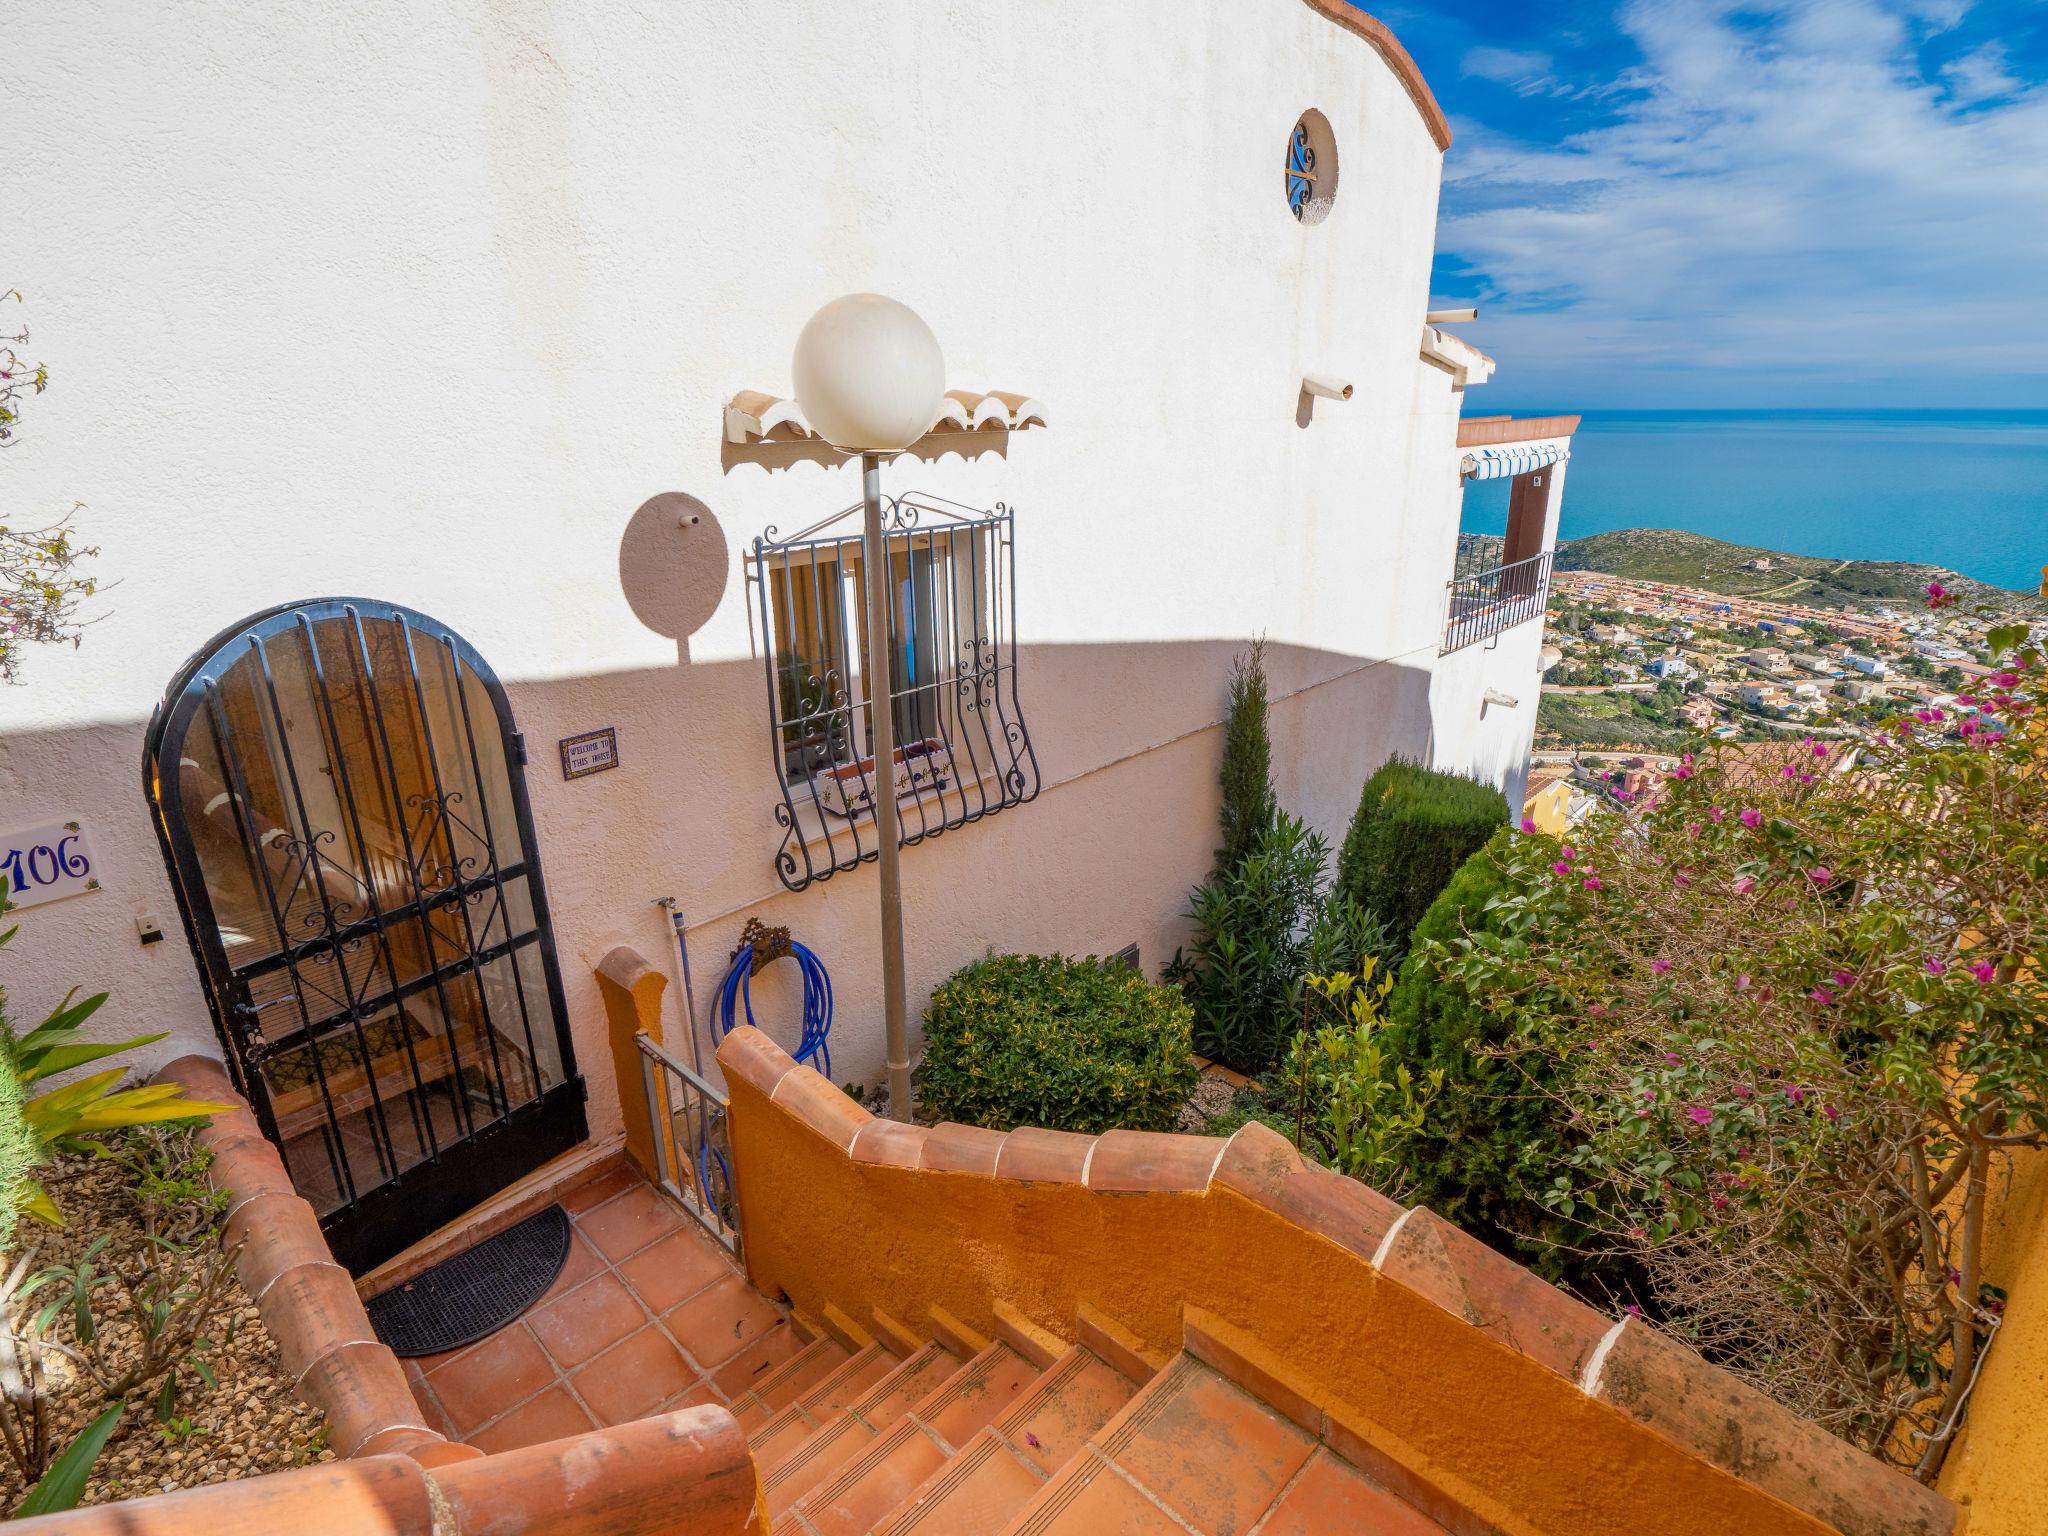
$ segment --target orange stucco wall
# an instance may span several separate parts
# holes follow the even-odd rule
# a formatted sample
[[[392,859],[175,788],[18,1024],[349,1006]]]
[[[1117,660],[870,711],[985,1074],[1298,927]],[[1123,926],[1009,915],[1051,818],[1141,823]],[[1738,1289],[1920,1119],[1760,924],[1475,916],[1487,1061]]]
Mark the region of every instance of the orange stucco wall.
[[[920,1327],[938,1307],[972,1327],[990,1331],[999,1298],[1045,1329],[1072,1338],[1078,1309],[1090,1305],[1164,1353],[1181,1347],[1184,1305],[1206,1309],[1314,1382],[1328,1412],[1505,1532],[1584,1536],[1696,1536],[1702,1532],[1819,1534],[1829,1527],[1653,1434],[1563,1376],[1375,1269],[1365,1257],[1229,1187],[1111,1193],[1074,1179],[1043,1181],[856,1160],[843,1137],[819,1128],[842,1112],[821,1099],[792,1107],[779,1091],[772,1100],[726,1062],[747,1267],[757,1286],[816,1319],[829,1302],[858,1317],[878,1308]]]
[[[2048,1389],[2048,1152],[2018,1152],[1993,1182],[1994,1203],[1986,1222],[1985,1278],[2009,1293],[2005,1316],[1971,1398],[1959,1441],[1943,1470],[1938,1487],[1966,1511],[1969,1536],[2040,1536],[2048,1527]]]

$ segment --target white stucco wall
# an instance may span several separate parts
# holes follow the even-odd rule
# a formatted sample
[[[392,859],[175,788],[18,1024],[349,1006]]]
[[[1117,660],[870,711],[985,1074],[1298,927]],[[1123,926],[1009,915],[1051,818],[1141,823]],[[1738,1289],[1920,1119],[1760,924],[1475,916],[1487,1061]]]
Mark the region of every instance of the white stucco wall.
[[[914,850],[905,858],[912,999],[985,947],[1107,951],[1136,940],[1152,970],[1185,934],[1178,912],[1213,848],[1217,732],[1229,659],[1250,634],[1270,636],[1281,796],[1338,835],[1367,772],[1395,749],[1516,780],[1535,716],[1537,625],[1439,665],[1436,653],[1459,512],[1450,378],[1418,360],[1442,157],[1400,81],[1370,46],[1297,0],[932,7],[863,0],[627,7],[590,0],[331,5],[291,0],[168,7],[81,0],[12,16],[0,76],[9,105],[13,283],[54,381],[0,465],[10,519],[78,502],[110,589],[81,648],[33,654],[27,687],[0,694],[0,813],[9,827],[82,816],[96,837],[105,890],[27,912],[4,979],[23,1014],[77,982],[113,990],[108,1026],[170,1029],[166,1051],[214,1045],[138,782],[143,722],[181,659],[221,627],[281,600],[354,593],[410,604],[459,629],[500,671],[535,757],[529,781],[596,1135],[619,1124],[590,966],[616,942],[666,957],[665,894],[692,914],[701,1003],[747,914],[790,925],[835,972],[839,1077],[880,1076],[872,869],[781,895],[763,684],[740,552],[764,526],[799,527],[858,494],[850,469],[723,467],[720,405],[739,388],[787,389],[789,348],[807,315],[839,292],[881,290],[916,306],[939,334],[955,385],[1023,389],[1048,402],[1052,423],[997,456],[891,468],[890,487],[1016,507],[1023,700],[1047,787],[1037,802]],[[1313,105],[1335,126],[1342,182],[1331,217],[1304,229],[1285,210],[1280,169],[1288,130]],[[616,724],[624,767],[566,784],[552,765],[556,737]],[[682,638],[642,623],[697,582],[724,593],[708,622]],[[627,527],[650,496],[694,495],[710,515],[689,533]],[[1295,420],[1305,370],[1351,380],[1356,397]],[[1478,708],[1487,682],[1523,696],[1519,711]],[[147,914],[171,937],[144,949],[133,924]]]

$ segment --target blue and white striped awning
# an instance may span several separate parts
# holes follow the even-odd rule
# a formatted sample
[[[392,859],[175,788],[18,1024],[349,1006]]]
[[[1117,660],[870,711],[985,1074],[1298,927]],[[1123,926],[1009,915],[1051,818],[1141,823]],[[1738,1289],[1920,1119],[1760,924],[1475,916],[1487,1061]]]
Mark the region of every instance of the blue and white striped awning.
[[[1516,444],[1468,449],[1460,459],[1461,477],[1478,480],[1513,477],[1569,459],[1569,445],[1562,443],[1540,443],[1536,444]]]

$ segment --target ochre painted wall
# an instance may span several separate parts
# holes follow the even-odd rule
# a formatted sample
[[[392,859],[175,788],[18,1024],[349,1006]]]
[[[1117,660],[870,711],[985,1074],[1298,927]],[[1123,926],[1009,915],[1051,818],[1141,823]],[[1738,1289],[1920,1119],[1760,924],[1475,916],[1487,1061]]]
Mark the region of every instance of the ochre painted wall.
[[[1968,1536],[2037,1536],[2048,1529],[2048,1367],[2048,1154],[2025,1150],[2014,1157],[1993,1184],[1997,1202],[1986,1222],[1985,1278],[2008,1292],[2005,1315],[1971,1398],[1960,1438],[1939,1479],[1939,1488],[1966,1511]]]
[[[771,1099],[747,1079],[730,1043],[725,1050],[747,1267],[757,1287],[817,1319],[829,1302],[858,1319],[877,1307],[920,1329],[935,1307],[986,1333],[1000,1299],[1041,1327],[1072,1338],[1078,1309],[1089,1305],[1163,1353],[1181,1347],[1184,1305],[1203,1308],[1317,1382],[1329,1409],[1394,1458],[1512,1536],[1696,1536],[1706,1533],[1817,1536],[1828,1527],[1657,1436],[1559,1374],[1379,1271],[1356,1252],[1223,1185],[1114,1194],[1047,1171],[1044,1180],[862,1162],[812,1121],[878,1141],[865,1155],[887,1156],[923,1133],[876,1121],[816,1078]],[[953,1126],[931,1133],[968,1161],[983,1133]],[[1221,1141],[1156,1138],[1217,1149]],[[1049,1164],[1062,1148],[1034,1143]],[[929,1143],[910,1156],[932,1159]]]

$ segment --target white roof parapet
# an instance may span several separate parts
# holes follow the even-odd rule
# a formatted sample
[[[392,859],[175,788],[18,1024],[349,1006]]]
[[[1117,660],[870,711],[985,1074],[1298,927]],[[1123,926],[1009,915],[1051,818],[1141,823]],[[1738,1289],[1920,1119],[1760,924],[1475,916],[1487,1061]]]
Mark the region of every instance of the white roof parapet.
[[[1425,325],[1422,332],[1421,356],[1424,360],[1446,369],[1453,374],[1455,387],[1464,388],[1471,384],[1485,384],[1495,371],[1495,360],[1462,339],[1433,325]]]
[[[1569,461],[1570,451],[1569,440],[1557,439],[1543,442],[1524,442],[1465,449],[1460,458],[1461,477],[1477,480],[1510,478],[1556,463]]]
[[[1019,431],[1047,425],[1046,407],[1037,399],[1017,392],[950,390],[943,399],[926,433],[927,437],[977,433],[985,431]],[[794,400],[754,390],[742,390],[724,406],[724,433],[727,443],[744,446],[773,442],[815,441],[817,436]]]

